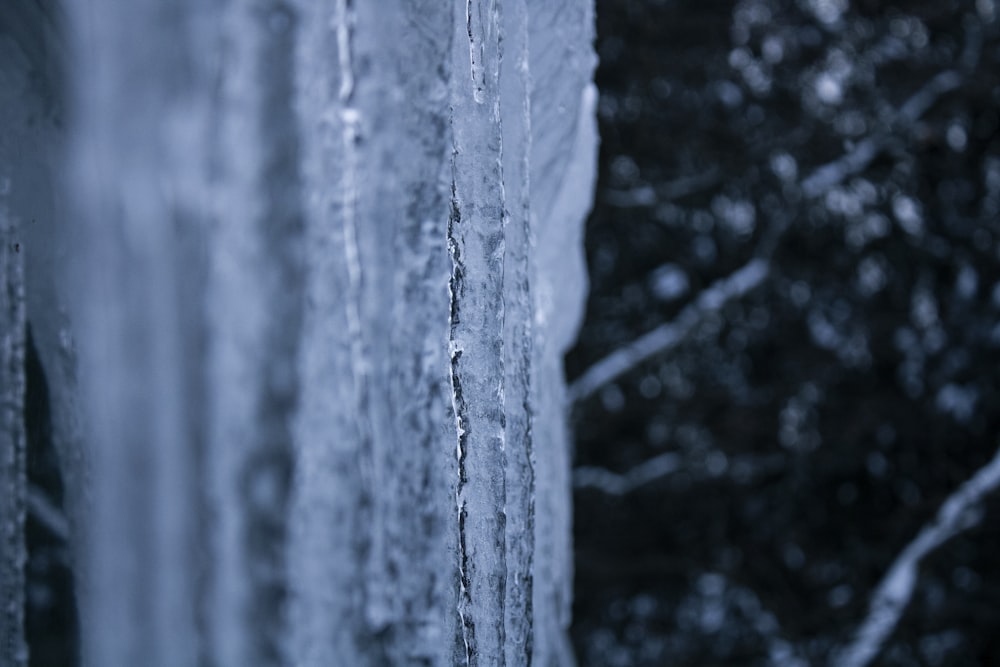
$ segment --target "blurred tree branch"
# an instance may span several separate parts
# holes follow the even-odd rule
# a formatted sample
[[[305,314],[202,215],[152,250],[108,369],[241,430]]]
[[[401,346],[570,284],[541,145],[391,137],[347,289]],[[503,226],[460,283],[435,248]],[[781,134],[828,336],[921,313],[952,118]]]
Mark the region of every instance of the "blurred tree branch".
[[[673,349],[683,342],[707,315],[718,312],[729,302],[745,295],[762,284],[769,275],[770,267],[768,262],[759,258],[754,258],[735,272],[718,280],[702,291],[694,301],[683,309],[675,319],[658,327],[611,353],[591,366],[567,388],[569,402],[579,402],[593,395],[597,390],[622,376],[653,357]]]
[[[832,664],[836,667],[866,667],[879,654],[885,642],[895,629],[913,595],[917,583],[918,567],[925,557],[956,535],[976,525],[982,517],[982,501],[1000,486],[1000,449],[992,460],[981,468],[946,499],[931,522],[922,529],[915,539],[906,546],[893,563],[877,587],[872,597],[868,614],[856,632],[852,641],[835,656]]]
[[[648,207],[659,203],[683,198],[711,188],[718,184],[722,179],[722,171],[717,167],[713,167],[702,173],[684,177],[661,183],[655,186],[645,185],[623,190],[617,190],[609,189],[602,194],[602,203],[618,208]]]
[[[622,473],[617,473],[600,466],[580,466],[574,470],[574,486],[578,489],[588,488],[597,490],[608,495],[623,496],[639,488],[667,477],[677,472],[683,471],[699,479],[715,479],[728,474],[736,483],[748,483],[768,474],[783,470],[786,465],[786,458],[783,454],[749,455],[728,458],[721,451],[712,450],[698,460],[691,456],[685,457],[675,452],[668,452],[654,457],[637,465]]]

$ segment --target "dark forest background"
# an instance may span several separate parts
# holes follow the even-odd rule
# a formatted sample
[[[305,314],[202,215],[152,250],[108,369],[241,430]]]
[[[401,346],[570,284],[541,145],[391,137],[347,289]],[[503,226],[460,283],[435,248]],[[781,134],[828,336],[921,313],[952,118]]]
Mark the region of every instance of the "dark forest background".
[[[1000,421],[1000,122],[1000,32],[994,0],[885,3],[874,0],[598,0],[601,158],[598,193],[586,236],[591,285],[586,324],[566,363],[570,380],[577,379],[575,504],[576,578],[574,641],[581,666],[822,665],[848,643],[864,619],[879,581],[950,496],[996,454]],[[1000,494],[986,493],[956,531],[919,559],[912,595],[871,665],[1000,665]],[[579,379],[600,360],[670,322],[674,336],[651,353],[633,354],[625,372],[591,387]]]

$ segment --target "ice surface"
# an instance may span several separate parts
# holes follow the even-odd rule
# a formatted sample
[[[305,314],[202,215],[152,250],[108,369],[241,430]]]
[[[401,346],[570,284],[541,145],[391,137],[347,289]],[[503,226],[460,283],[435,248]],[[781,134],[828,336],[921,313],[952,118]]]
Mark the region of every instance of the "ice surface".
[[[478,1],[361,3],[299,0],[257,8],[143,0],[124,7],[102,0],[90,9],[71,8],[68,23],[79,41],[78,119],[72,129],[75,201],[81,217],[73,293],[95,492],[89,542],[86,655],[94,665],[256,665],[527,664],[572,665],[567,636],[572,578],[569,454],[561,357],[578,331],[586,291],[581,233],[593,186],[597,144],[590,3],[578,0],[544,3]],[[109,17],[91,32],[89,11]]]

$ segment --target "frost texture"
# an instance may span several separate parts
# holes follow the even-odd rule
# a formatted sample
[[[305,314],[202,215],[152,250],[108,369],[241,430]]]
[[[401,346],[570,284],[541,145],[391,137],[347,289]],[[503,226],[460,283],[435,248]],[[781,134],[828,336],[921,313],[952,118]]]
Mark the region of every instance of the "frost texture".
[[[596,154],[591,7],[575,0],[535,9],[525,2],[304,0],[223,6],[143,0],[124,7],[98,0],[97,5],[69,10],[78,41],[77,121],[72,130],[74,194],[82,219],[71,273],[94,498],[88,543],[85,650],[93,665],[475,665],[572,665],[566,634],[571,601],[570,494],[562,355],[575,336],[583,306],[582,224],[591,198]]]

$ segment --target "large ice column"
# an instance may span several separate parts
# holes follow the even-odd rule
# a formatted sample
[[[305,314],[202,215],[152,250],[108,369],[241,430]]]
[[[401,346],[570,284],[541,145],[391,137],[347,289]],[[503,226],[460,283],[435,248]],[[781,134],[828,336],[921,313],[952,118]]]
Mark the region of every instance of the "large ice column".
[[[302,320],[304,272],[299,126],[294,104],[294,56],[299,20],[293,8],[282,2],[226,5],[145,0],[125,5],[110,2],[74,9],[78,61],[75,73],[77,115],[73,156],[79,205],[76,274],[82,383],[93,462],[94,514],[90,532],[91,591],[84,611],[97,625],[85,638],[88,659],[95,665],[287,664],[287,508],[294,460],[293,417],[299,399],[298,358]]]
[[[545,76],[565,75],[537,113],[545,133],[538,152],[550,171],[541,178],[544,214],[533,214],[531,65],[527,3],[457,2],[448,9],[437,3],[350,3],[302,3],[304,32],[299,47],[299,111],[304,128],[303,171],[309,272],[302,357],[302,404],[296,433],[299,456],[292,512],[292,627],[300,661],[316,665],[346,654],[359,661],[495,664],[524,664],[532,654],[544,663],[571,663],[565,637],[571,580],[568,471],[568,442],[563,421],[561,356],[575,332],[584,288],[581,233],[595,158],[588,9],[568,13],[574,23],[559,25],[559,11],[549,17],[559,37],[576,41],[573,59],[547,47],[540,67]],[[536,429],[545,436],[541,465],[552,478],[544,482],[545,550],[535,551],[536,476],[533,444]],[[536,318],[535,276],[546,278],[546,317]],[[544,366],[545,388],[534,388],[534,366]],[[546,595],[536,599],[532,587],[540,572]],[[551,619],[532,610],[539,598]],[[532,249],[537,238],[553,250]]]
[[[81,408],[86,420],[93,504],[87,527],[88,569],[77,574],[85,580],[81,612],[87,665],[196,665],[202,648],[198,608],[206,530],[201,495],[207,483],[204,467],[206,386],[203,381],[206,238],[211,219],[207,185],[212,180],[212,119],[220,53],[214,33],[218,15],[204,3],[141,1],[122,4],[111,1],[67,5],[73,30],[71,160],[75,197],[71,220],[63,227],[73,247],[66,267],[79,351]]]
[[[355,346],[363,342],[358,332],[356,311],[349,316],[347,302],[357,309],[357,256],[348,254],[356,231],[356,173],[359,156],[355,148],[355,117],[347,104],[353,91],[351,35],[347,0],[297,1],[301,34],[296,49],[297,110],[302,123],[301,168],[305,239],[304,260],[309,267],[304,284],[305,299],[300,364],[301,399],[293,428],[296,456],[289,516],[290,634],[292,663],[299,665],[371,664],[371,643],[363,615],[365,580],[362,575],[369,552],[371,489],[362,481],[364,442],[372,439],[361,432],[358,418],[364,409],[355,390],[354,370],[362,360],[354,358]]]
[[[294,105],[295,50],[302,26],[297,10],[285,1],[232,4],[222,20],[223,57],[219,107],[215,119],[219,139],[212,211],[215,224],[209,237],[210,256],[206,298],[206,459],[210,541],[214,546],[208,571],[207,636],[216,664],[284,665],[290,663],[286,609],[290,597],[287,573],[288,510],[294,466],[294,418],[300,398],[299,358],[305,277],[300,128]]]
[[[302,3],[304,30],[299,52],[299,107],[303,130],[313,140],[303,143],[308,278],[302,354],[302,399],[296,430],[298,461],[292,511],[291,578],[293,589],[292,620],[297,665],[453,664],[456,648],[458,586],[455,433],[449,386],[448,322],[450,261],[447,244],[451,173],[448,104],[449,51],[453,11],[439,2],[406,0],[365,3],[333,2]]]

